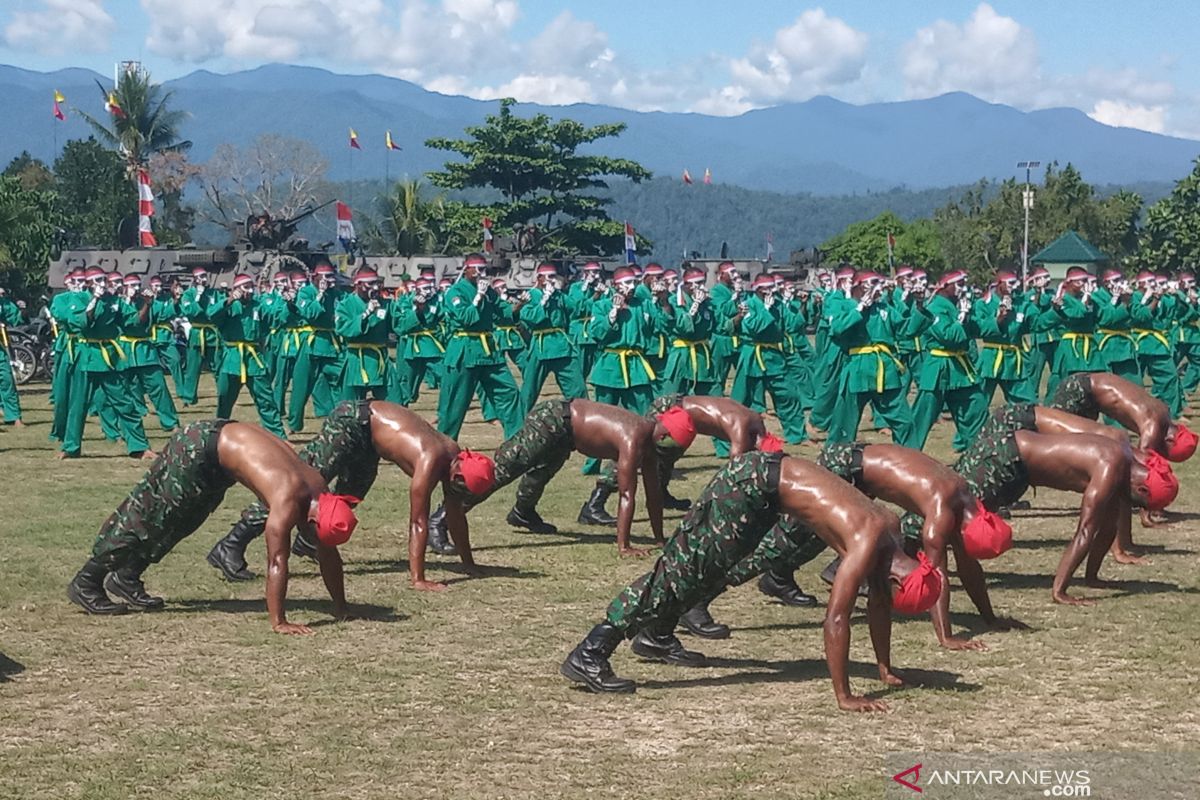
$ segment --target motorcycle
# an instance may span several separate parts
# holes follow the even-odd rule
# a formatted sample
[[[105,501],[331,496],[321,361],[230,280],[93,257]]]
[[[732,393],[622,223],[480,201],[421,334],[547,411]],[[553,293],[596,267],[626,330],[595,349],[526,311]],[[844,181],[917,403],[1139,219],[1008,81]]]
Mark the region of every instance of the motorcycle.
[[[13,373],[14,381],[17,385],[23,385],[38,377],[51,381],[53,374],[53,333],[49,321],[42,317],[37,317],[24,325],[7,328],[9,344],[8,351]]]

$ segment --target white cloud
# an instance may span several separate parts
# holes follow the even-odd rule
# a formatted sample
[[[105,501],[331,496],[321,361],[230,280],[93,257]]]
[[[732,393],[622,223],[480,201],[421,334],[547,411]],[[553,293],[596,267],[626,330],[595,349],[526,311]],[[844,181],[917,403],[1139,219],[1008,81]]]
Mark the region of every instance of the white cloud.
[[[104,7],[103,0],[42,0],[42,9],[34,11],[16,11],[4,29],[3,42],[14,49],[28,49],[44,55],[62,55],[79,52],[103,52],[108,50],[115,23]]]
[[[1161,105],[1151,107],[1110,100],[1099,100],[1088,116],[1104,124],[1119,127],[1129,127],[1159,133],[1164,132],[1166,120],[1166,107]]]
[[[728,64],[732,80],[730,84],[707,94],[693,105],[693,110],[706,113],[737,114],[756,106],[782,101],[804,100],[818,94],[835,90],[857,81],[861,77],[866,61],[868,37],[838,18],[828,16],[822,8],[805,10],[791,25],[778,30],[769,45],[756,44],[745,57],[731,59]]]

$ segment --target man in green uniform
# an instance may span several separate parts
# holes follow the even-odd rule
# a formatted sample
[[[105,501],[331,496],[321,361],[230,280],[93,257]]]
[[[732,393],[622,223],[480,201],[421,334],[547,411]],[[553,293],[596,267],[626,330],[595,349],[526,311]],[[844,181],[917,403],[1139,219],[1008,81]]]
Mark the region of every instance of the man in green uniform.
[[[623,638],[631,638],[634,653],[644,658],[682,665],[704,665],[704,656],[686,650],[673,633],[680,614],[724,584],[727,574],[757,547],[777,524],[796,547],[808,547],[817,538],[844,555],[844,565],[835,579],[825,623],[826,656],[839,708],[864,712],[886,710],[886,704],[851,694],[847,673],[850,617],[859,585],[866,580],[873,589],[868,600],[868,617],[881,680],[893,686],[904,682],[892,672],[889,649],[890,611],[919,613],[930,608],[940,594],[943,577],[925,558],[918,564],[892,543],[900,525],[894,514],[873,503],[847,483],[814,464],[775,453],[752,453],[739,457],[720,469],[684,518],[651,571],[621,591],[609,606],[606,616],[570,654],[559,669],[563,676],[596,692],[634,692],[634,683],[615,676],[608,660]]]
[[[74,308],[66,321],[70,332],[76,335],[77,356],[72,384],[68,394],[70,402],[59,458],[72,458],[80,456],[84,428],[89,410],[95,405],[113,428],[124,438],[129,455],[153,458],[128,382],[118,368],[123,351],[118,339],[124,316],[120,299],[109,294],[104,271],[98,268],[90,268],[85,275],[91,296],[87,303]]]
[[[346,618],[342,563],[335,546],[347,541],[357,522],[351,507],[358,499],[332,494],[318,471],[303,463],[286,443],[251,425],[221,419],[190,423],[173,436],[140,482],[101,527],[90,557],[68,586],[68,598],[91,614],[113,615],[128,612],[126,603],[113,603],[108,592],[145,611],[163,608],[164,600],[147,593],[141,577],[150,564],[157,563],[180,541],[196,531],[221,503],[228,488],[239,482],[261,498],[270,510],[265,524],[269,563],[266,600],[273,631],[285,634],[312,634],[308,627],[287,622],[284,610],[288,579],[288,543],[292,530],[315,531],[322,576],[334,604],[334,618]]]
[[[667,392],[693,395],[716,396],[723,394],[713,353],[712,341],[718,322],[713,303],[707,292],[705,272],[699,270],[688,270],[670,306],[671,315],[666,318],[664,329],[668,336],[670,347],[668,358],[664,367],[663,384]]]
[[[1030,334],[1027,340],[1024,365],[1025,383],[1022,394],[1035,397],[1041,396],[1043,373],[1053,365],[1058,338],[1062,328],[1057,316],[1051,312],[1052,294],[1046,291],[1051,277],[1046,268],[1039,266],[1030,271],[1025,288],[1028,322]],[[1055,380],[1051,374],[1045,397],[1052,396]]]
[[[573,282],[568,291],[568,300],[571,311],[570,336],[575,350],[575,357],[579,366],[579,373],[585,377],[589,375],[596,353],[596,346],[590,335],[589,327],[593,317],[593,304],[600,298],[602,284],[601,277],[602,268],[599,263],[593,261],[583,264],[580,279]]]
[[[119,338],[123,351],[121,366],[137,405],[144,406],[144,398],[148,397],[154,407],[160,424],[164,431],[173,431],[179,424],[178,416],[167,385],[164,371],[153,343],[151,332],[156,322],[154,315],[156,302],[154,289],[143,291],[139,275],[128,275],[123,280],[125,292],[122,304],[123,319],[122,334]]]
[[[1200,387],[1200,298],[1197,294],[1195,274],[1186,271],[1179,274],[1180,294],[1177,310],[1177,319],[1179,323],[1178,335],[1175,347],[1181,365],[1184,369],[1181,379],[1181,393],[1184,401]]]
[[[664,268],[656,262],[651,262],[641,271],[638,291],[651,314],[654,324],[654,330],[646,349],[646,357],[655,376],[651,383],[655,396],[663,392],[663,378],[669,350],[667,327],[668,307],[669,301]]]
[[[49,438],[61,442],[65,433],[68,414],[71,404],[70,391],[73,384],[77,358],[77,333],[73,333],[69,323],[89,302],[91,295],[85,290],[85,270],[77,269],[68,274],[65,280],[66,290],[56,295],[51,302],[49,311],[52,328],[55,333],[55,341],[53,347],[53,374],[51,394],[51,401],[54,405],[54,414]]]
[[[1129,305],[1132,322],[1132,332],[1137,342],[1137,357],[1142,374],[1150,380],[1152,394],[1167,405],[1173,417],[1178,417],[1182,414],[1183,402],[1178,370],[1168,334],[1170,323],[1175,317],[1177,299],[1174,293],[1160,287],[1156,276],[1143,270],[1137,277],[1137,290],[1132,294]]]
[[[977,372],[981,375],[984,403],[989,406],[997,388],[1001,390],[1007,402],[1034,402],[1037,398],[1028,394],[1024,363],[1023,337],[1031,323],[1025,299],[1019,294],[1020,280],[1012,271],[1002,270],[997,275],[995,290],[985,297],[975,301],[972,308],[973,326],[981,339]]]
[[[457,438],[472,398],[479,387],[503,426],[506,437],[514,435],[521,426],[520,400],[516,385],[496,341],[494,333],[497,319],[502,315],[501,299],[483,274],[487,260],[477,253],[465,257],[459,279],[447,289],[441,305],[447,333],[445,371],[440,383],[437,426],[439,431],[453,438]]]
[[[393,329],[397,336],[396,367],[388,400],[409,407],[417,401],[421,384],[430,368],[440,364],[445,355],[445,347],[439,338],[440,314],[436,301],[436,289],[432,278],[421,277],[415,282],[413,291],[397,295],[392,303],[391,314]]]
[[[813,406],[810,416],[811,428],[815,431],[827,431],[832,427],[839,400],[839,388],[845,363],[845,352],[830,341],[830,306],[837,307],[837,301],[850,299],[855,269],[841,266],[834,275],[822,271],[820,278],[822,282],[821,292],[817,295],[819,312],[814,339],[817,358],[813,372]]]
[[[24,318],[22,308],[8,297],[4,288],[0,287],[0,408],[3,412],[5,425],[23,426],[19,395],[12,371],[11,359],[9,355],[10,341],[7,328],[23,324]]]
[[[518,317],[530,334],[529,347],[523,363],[521,393],[522,409],[525,414],[533,407],[548,377],[553,373],[563,397],[568,400],[586,397],[586,389],[578,360],[573,353],[568,331],[571,317],[570,302],[562,290],[562,284],[555,267],[550,264],[541,264],[537,270],[537,285],[529,291],[529,299],[521,307]]]
[[[784,308],[785,336],[785,370],[798,381],[800,388],[799,396],[802,412],[810,412],[813,404],[813,371],[814,353],[808,338],[808,330],[812,306],[809,295],[797,280],[785,280],[779,275],[781,284],[779,289]]]
[[[187,319],[190,325],[182,385],[178,390],[179,398],[185,407],[197,403],[199,377],[203,369],[211,371],[218,352],[219,339],[216,328],[209,316],[209,307],[214,299],[209,287],[209,274],[205,268],[197,267],[192,270],[192,284],[181,296],[179,310]]]
[[[901,265],[895,269],[896,286],[891,290],[888,299],[892,314],[895,318],[893,325],[894,330],[903,331],[907,329],[914,315],[913,308],[917,301],[913,288],[919,283],[924,285],[928,279],[924,270],[914,270],[910,265]],[[920,336],[901,336],[897,339],[896,348],[897,357],[905,368],[901,376],[902,395],[907,401],[908,393],[915,375],[919,373],[919,360],[922,348]],[[923,295],[928,286],[923,286],[918,292]]]
[[[958,451],[964,450],[986,420],[987,405],[979,384],[978,376],[970,362],[968,348],[974,332],[970,318],[970,300],[968,295],[967,274],[961,270],[952,270],[944,275],[934,289],[933,296],[916,308],[920,331],[926,346],[918,383],[918,392],[913,408],[913,429],[907,445],[916,449],[923,449],[930,431],[944,408],[948,406],[956,427],[953,446]]]
[[[895,307],[886,301],[883,279],[874,272],[856,273],[850,297],[832,295],[825,308],[831,345],[842,349],[845,365],[841,371],[838,389],[839,400],[828,434],[829,443],[850,442],[856,438],[863,409],[870,403],[882,418],[897,443],[907,444],[912,434],[912,415],[902,388],[904,367],[896,356],[897,334],[892,316]]]
[[[765,411],[765,395],[769,393],[783,428],[785,441],[794,445],[807,440],[803,412],[794,378],[786,374],[783,347],[785,332],[782,307],[776,294],[774,277],[760,274],[754,281],[752,294],[746,296],[733,318],[735,329],[739,330],[744,339],[732,390],[731,397],[749,408]]]
[[[354,291],[344,295],[336,306],[335,321],[335,332],[343,341],[345,349],[340,387],[341,399],[366,399],[368,394],[377,399],[385,398],[389,381],[389,358],[388,349],[390,329],[388,308],[379,297],[380,286],[378,274],[372,269],[364,268],[356,272],[354,278]]]
[[[154,276],[149,280],[149,286],[153,296],[150,314],[151,321],[150,334],[151,341],[162,367],[171,377],[177,395],[184,383],[183,372],[183,359],[177,346],[174,325],[174,320],[184,315],[179,309],[184,287],[177,281],[173,281],[169,289],[165,288],[161,278]]]
[[[1085,268],[1071,267],[1051,300],[1048,315],[1060,325],[1051,374],[1051,381],[1047,387],[1047,396],[1053,396],[1053,392],[1059,382],[1069,375],[1079,372],[1104,371],[1105,364],[1096,342],[1097,312],[1092,293],[1096,287],[1094,277]]]
[[[1114,269],[1108,269],[1103,273],[1101,285],[1093,292],[1092,297],[1097,309],[1097,346],[1108,371],[1128,380],[1140,383],[1141,379],[1137,361],[1137,347],[1131,331],[1133,325],[1129,303],[1131,291],[1121,272]]]
[[[284,327],[287,321],[288,305],[284,296],[290,285],[290,279],[287,273],[280,271],[272,275],[269,286],[261,284],[264,278],[260,276],[260,290],[257,297],[261,326],[263,334],[263,346],[274,397],[275,376],[285,338]],[[283,406],[276,404],[282,411]]]
[[[295,360],[292,391],[288,408],[288,429],[294,433],[303,430],[306,405],[311,395],[314,402],[314,416],[326,417],[332,409],[332,393],[340,382],[343,360],[342,348],[334,329],[337,305],[344,293],[337,285],[336,272],[331,264],[319,264],[314,271],[315,285],[310,284],[298,289],[296,297],[296,309],[303,324],[299,331],[300,347]],[[328,395],[316,388],[322,384],[327,387]]]
[[[650,346],[655,330],[654,316],[637,290],[637,277],[631,269],[624,267],[616,271],[611,295],[596,302],[589,332],[599,348],[589,378],[597,402],[619,406],[640,415],[648,409],[653,396],[652,383],[655,375],[646,357],[646,349]]]
[[[220,291],[216,292],[209,314],[219,331],[223,343],[216,367],[217,396],[217,417],[226,419],[230,418],[242,385],[246,386],[254,402],[262,427],[281,438],[285,437],[279,410],[275,402],[266,360],[260,352],[258,343],[262,327],[261,316],[254,295],[254,282],[250,275],[240,274],[235,276],[232,289],[227,293]]]

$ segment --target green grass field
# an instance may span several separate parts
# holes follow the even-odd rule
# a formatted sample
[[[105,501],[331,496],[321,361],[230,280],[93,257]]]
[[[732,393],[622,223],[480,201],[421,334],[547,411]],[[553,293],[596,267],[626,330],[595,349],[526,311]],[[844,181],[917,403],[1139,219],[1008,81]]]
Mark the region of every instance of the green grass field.
[[[852,686],[887,699],[892,713],[860,716],[837,711],[823,658],[820,610],[796,610],[769,603],[752,584],[724,596],[712,610],[736,631],[722,642],[684,641],[710,656],[712,667],[690,670],[641,662],[624,646],[612,660],[616,671],[640,682],[633,696],[600,697],[573,689],[557,673],[559,661],[598,619],[616,590],[648,568],[650,560],[618,560],[611,531],[574,524],[589,489],[576,456],[550,486],[541,513],[563,529],[556,537],[518,532],[503,523],[514,489],[509,487],[470,516],[478,561],[491,568],[487,577],[466,581],[455,560],[431,556],[430,576],[452,584],[440,595],[408,590],[405,553],[407,478],[388,465],[360,511],[361,526],[346,548],[347,592],[361,619],[335,625],[314,563],[293,561],[289,616],[318,630],[309,639],[274,635],[267,623],[261,583],[230,585],[203,561],[207,550],[235,519],[249,495],[238,487],[210,522],[146,574],[147,587],[169,599],[165,612],[90,618],[66,601],[63,588],[86,557],[97,528],[145,470],[90,426],[82,460],[54,462],[44,385],[23,394],[29,428],[0,432],[0,666],[0,798],[221,798],[449,798],[600,797],[641,798],[882,797],[885,753],[895,751],[1175,750],[1194,748],[1200,734],[1196,676],[1200,669],[1200,598],[1196,568],[1200,537],[1197,462],[1184,466],[1175,524],[1154,530],[1133,529],[1154,564],[1138,568],[1107,563],[1102,574],[1119,582],[1118,590],[1074,589],[1101,602],[1091,608],[1058,607],[1049,602],[1050,575],[1074,527],[1078,497],[1040,491],[1014,521],[1018,546],[988,566],[994,605],[1032,626],[1029,632],[987,633],[961,590],[953,598],[955,628],[985,638],[988,652],[956,653],[938,649],[927,619],[899,619],[894,630],[893,661],[915,686],[888,692],[877,682],[864,619],[856,614],[852,645]],[[705,441],[683,460],[675,494],[694,497],[719,465]],[[501,434],[472,413],[462,441],[476,448],[494,448]],[[817,575],[824,556],[800,573],[800,585],[826,597]],[[948,428],[938,426],[932,452],[948,459]],[[265,558],[261,542],[250,549],[251,568],[261,572]],[[635,525],[635,541],[650,541],[644,512]],[[213,413],[211,396],[188,417]],[[432,416],[427,397],[417,408]],[[794,452],[813,457],[811,444]]]

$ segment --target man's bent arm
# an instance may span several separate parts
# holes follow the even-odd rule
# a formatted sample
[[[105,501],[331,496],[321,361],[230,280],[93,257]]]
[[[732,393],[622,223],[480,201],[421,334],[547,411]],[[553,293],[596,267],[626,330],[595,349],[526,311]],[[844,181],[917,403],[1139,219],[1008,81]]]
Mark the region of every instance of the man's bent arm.
[[[334,605],[334,616],[337,620],[347,617],[347,610],[344,587],[344,572],[343,563],[338,548],[325,545],[314,536],[312,540],[317,541],[317,557],[323,581],[329,593]]]
[[[459,498],[447,495],[444,499],[445,520],[450,537],[456,548],[464,565],[470,567],[475,564],[469,538],[469,527],[464,506]]]
[[[302,625],[294,625],[287,622],[284,608],[289,574],[288,569],[288,559],[290,547],[290,534],[295,522],[285,512],[270,510],[264,531],[268,554],[268,566],[266,584],[266,600],[270,622],[275,632],[293,634],[311,634],[312,630]]]

